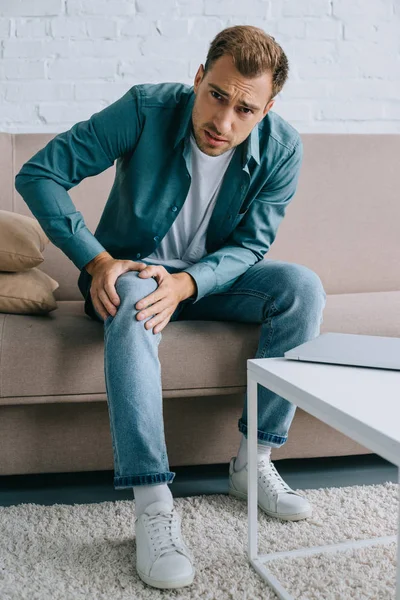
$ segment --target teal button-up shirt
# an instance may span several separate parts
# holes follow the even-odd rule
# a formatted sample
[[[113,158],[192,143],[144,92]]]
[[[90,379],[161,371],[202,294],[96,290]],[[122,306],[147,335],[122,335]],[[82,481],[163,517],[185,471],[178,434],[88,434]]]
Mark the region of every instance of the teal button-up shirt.
[[[192,124],[191,116],[195,97],[193,86],[178,83],[136,84],[119,99],[87,120],[77,123],[69,130],[58,135],[23,165],[15,180],[15,186],[52,243],[59,247],[81,271],[77,284],[85,299],[90,288],[91,277],[84,266],[101,252],[106,251],[114,258],[141,261],[154,251],[177,217],[187,196],[191,182],[190,135]],[[276,236],[278,227],[296,190],[304,148],[299,133],[279,115],[270,110],[264,118],[236,148],[225,174],[207,232],[206,245],[207,255],[185,269],[195,280],[197,287],[194,302],[207,295],[227,290],[238,277],[267,253]],[[87,177],[96,175],[113,165],[116,160],[115,180],[94,235],[88,229],[80,212],[76,209],[67,191]]]

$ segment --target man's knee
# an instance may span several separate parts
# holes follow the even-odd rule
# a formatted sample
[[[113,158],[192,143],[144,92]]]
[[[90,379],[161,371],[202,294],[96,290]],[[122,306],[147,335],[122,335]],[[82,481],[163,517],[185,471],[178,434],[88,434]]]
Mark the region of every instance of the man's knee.
[[[304,288],[308,293],[312,292],[317,295],[321,294],[326,297],[326,294],[321,280],[317,273],[311,269],[303,265],[293,264],[293,277],[296,288]]]
[[[288,294],[293,298],[300,298],[304,297],[308,302],[313,298],[319,299],[322,297],[326,302],[326,294],[320,277],[311,269],[303,265],[282,261],[276,261],[273,268],[276,269],[276,276],[279,281],[279,288],[283,294]],[[270,268],[269,264],[266,268]],[[269,279],[271,274],[269,272]]]
[[[127,271],[118,277],[115,283],[115,288],[120,300],[121,304],[127,302],[131,304],[137,302],[150,294],[157,289],[158,285],[157,281],[151,277],[144,278],[139,276],[140,271]]]

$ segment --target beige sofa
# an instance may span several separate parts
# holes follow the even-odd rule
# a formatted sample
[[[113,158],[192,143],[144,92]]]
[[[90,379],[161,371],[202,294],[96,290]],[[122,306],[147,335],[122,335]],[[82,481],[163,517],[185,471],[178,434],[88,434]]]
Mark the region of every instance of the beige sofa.
[[[398,157],[400,153],[400,135],[320,134],[303,134],[304,160],[297,193],[289,208],[267,257],[305,265],[315,271],[322,281],[328,297],[320,333],[329,331],[400,337],[400,207],[398,187]],[[0,475],[54,472],[92,471],[114,469],[104,376],[103,325],[84,314],[84,302],[77,285],[79,270],[59,249],[50,243],[44,252],[45,259],[40,268],[61,284],[55,293],[59,308],[46,315],[0,314]],[[246,382],[246,359],[255,357],[260,326],[231,322],[188,321],[168,323],[159,348],[163,384],[165,433],[171,470],[176,466],[227,463],[236,452],[240,439],[237,423],[242,411]],[[370,451],[297,408],[287,444],[272,452],[273,459],[365,454]],[[14,187],[14,178],[22,164],[54,136],[49,134],[2,134],[0,138],[0,209],[33,216]],[[98,176],[86,179],[70,192],[74,205],[81,211],[90,230],[95,230],[113,180],[114,167]]]

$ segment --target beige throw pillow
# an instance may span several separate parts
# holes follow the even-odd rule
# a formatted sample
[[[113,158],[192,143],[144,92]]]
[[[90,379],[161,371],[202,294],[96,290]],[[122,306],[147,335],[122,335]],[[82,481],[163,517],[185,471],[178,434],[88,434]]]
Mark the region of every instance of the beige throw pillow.
[[[17,272],[35,267],[42,263],[44,259],[42,253],[46,245],[50,241],[44,232],[37,220],[31,217],[4,210],[0,210],[0,271]]]
[[[45,314],[58,308],[53,292],[59,287],[59,283],[36,267],[26,271],[13,273],[5,272],[0,272],[0,313],[27,314]]]

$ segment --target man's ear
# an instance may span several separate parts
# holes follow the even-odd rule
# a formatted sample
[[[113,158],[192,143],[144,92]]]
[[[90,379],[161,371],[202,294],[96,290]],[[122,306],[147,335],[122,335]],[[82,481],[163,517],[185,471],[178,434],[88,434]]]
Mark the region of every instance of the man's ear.
[[[274,98],[273,100],[272,100],[267,104],[266,109],[267,107],[267,112],[271,109],[275,102]]]
[[[204,67],[202,63],[199,67],[195,77],[194,83],[194,87],[198,87],[200,84],[204,76]]]
[[[260,120],[262,120],[266,115],[272,107],[274,105],[275,101],[276,100],[270,100],[265,107],[263,114]]]

